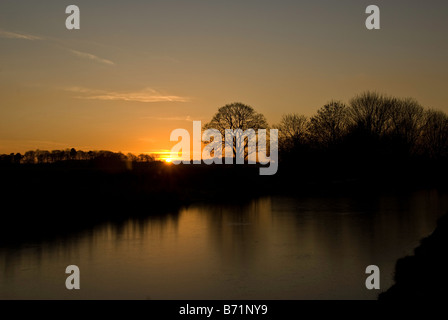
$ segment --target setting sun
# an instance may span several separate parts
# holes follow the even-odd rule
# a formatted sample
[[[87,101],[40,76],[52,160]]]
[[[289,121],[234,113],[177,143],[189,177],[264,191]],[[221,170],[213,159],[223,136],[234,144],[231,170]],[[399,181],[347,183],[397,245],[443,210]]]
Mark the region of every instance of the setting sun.
[[[172,159],[171,158],[167,158],[163,160],[165,161],[165,162],[169,164],[172,163]]]

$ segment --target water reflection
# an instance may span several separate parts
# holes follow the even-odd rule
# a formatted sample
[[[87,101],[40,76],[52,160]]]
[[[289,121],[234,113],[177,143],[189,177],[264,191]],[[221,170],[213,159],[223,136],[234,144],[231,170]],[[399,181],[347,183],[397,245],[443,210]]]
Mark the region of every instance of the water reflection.
[[[364,287],[366,265],[375,264],[381,268],[382,289],[391,285],[393,268],[398,257],[411,253],[420,239],[432,231],[438,217],[448,209],[448,195],[433,190],[397,195],[368,195],[361,197],[270,197],[254,200],[246,204],[220,205],[197,205],[183,209],[175,214],[143,219],[132,219],[119,223],[108,223],[61,238],[0,248],[0,299],[250,299],[374,299],[379,291],[369,291]],[[71,264],[79,265],[81,272],[81,290],[69,291],[65,289],[65,267]]]

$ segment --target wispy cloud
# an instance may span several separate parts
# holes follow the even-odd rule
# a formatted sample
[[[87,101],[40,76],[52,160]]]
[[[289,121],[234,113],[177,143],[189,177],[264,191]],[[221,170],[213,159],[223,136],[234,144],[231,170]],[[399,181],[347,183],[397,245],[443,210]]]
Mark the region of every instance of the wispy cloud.
[[[29,34],[23,33],[13,32],[0,29],[0,38],[14,39],[31,40],[44,40],[49,43],[57,44],[61,49],[66,50],[76,56],[82,58],[91,60],[102,64],[111,65],[116,65],[113,61],[99,57],[91,53],[84,52],[71,49],[64,45],[60,44],[60,40],[50,38],[46,38]]]
[[[80,94],[75,98],[96,100],[113,101],[143,102],[145,103],[156,102],[186,102],[190,99],[186,97],[162,94],[155,90],[148,88],[140,91],[124,92],[97,90],[79,87],[71,87],[66,89],[66,90]]]
[[[43,38],[41,37],[28,34],[22,33],[11,32],[3,30],[0,29],[0,37],[3,38],[14,39],[33,40],[43,40]]]
[[[88,59],[101,63],[109,65],[115,65],[115,63],[109,60],[101,58],[93,54],[79,51],[70,49],[68,49],[70,52],[79,57]]]

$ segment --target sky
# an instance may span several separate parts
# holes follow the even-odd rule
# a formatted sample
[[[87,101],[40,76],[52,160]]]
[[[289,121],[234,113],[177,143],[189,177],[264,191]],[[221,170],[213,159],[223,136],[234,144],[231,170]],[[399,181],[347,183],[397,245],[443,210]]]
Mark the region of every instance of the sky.
[[[176,142],[170,142],[170,132],[178,127],[192,131],[192,120],[208,122],[221,105],[238,101],[252,106],[256,111],[264,114],[271,125],[279,122],[283,114],[296,113],[311,116],[328,101],[336,99],[348,102],[353,96],[369,90],[399,97],[414,97],[425,107],[448,111],[448,42],[447,1],[377,0],[302,1],[296,0],[163,0],[159,1],[115,0],[39,0],[0,0],[0,153],[23,152],[36,149],[47,150],[74,148],[84,150],[106,150],[137,153],[156,153],[169,150]],[[366,6],[376,4],[381,12],[381,30],[366,30]],[[67,6],[73,4],[80,8],[80,30],[68,30],[65,25]]]

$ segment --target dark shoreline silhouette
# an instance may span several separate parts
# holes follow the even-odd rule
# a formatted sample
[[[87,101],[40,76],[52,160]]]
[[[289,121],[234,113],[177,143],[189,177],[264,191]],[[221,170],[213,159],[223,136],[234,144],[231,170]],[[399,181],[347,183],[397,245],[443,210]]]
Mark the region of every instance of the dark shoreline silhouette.
[[[198,202],[224,203],[235,202],[246,202],[257,197],[269,195],[286,195],[295,196],[318,195],[355,195],[380,192],[396,193],[421,188],[444,188],[447,174],[433,165],[434,174],[426,175],[427,171],[419,172],[414,171],[411,177],[407,177],[407,168],[403,166],[402,171],[395,171],[393,176],[386,170],[383,174],[354,176],[345,179],[334,175],[324,174],[320,175],[311,170],[304,172],[280,165],[278,174],[271,176],[260,176],[257,165],[170,165],[158,161],[128,164],[122,161],[102,162],[100,166],[96,161],[80,160],[72,160],[41,164],[7,164],[0,165],[2,203],[0,231],[0,240],[4,243],[8,241],[22,241],[51,234],[64,234],[70,229],[77,230],[104,222],[119,222],[129,218],[139,218],[176,212],[182,207]]]
[[[378,298],[381,301],[395,301],[399,300],[414,301],[436,301],[445,300],[447,295],[446,293],[448,282],[448,277],[446,272],[448,268],[448,213],[438,219],[437,226],[433,233],[422,240],[419,246],[415,248],[413,256],[407,256],[398,260],[396,264],[394,280],[395,284],[386,291],[380,294]]]

